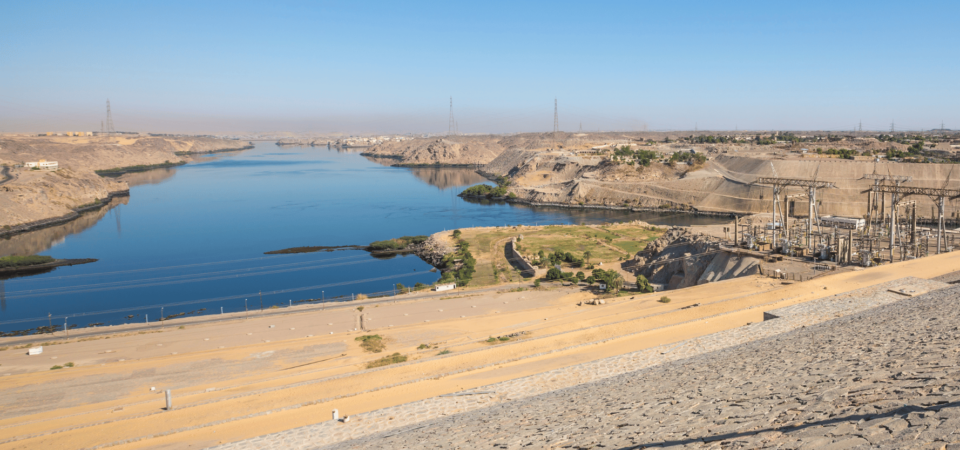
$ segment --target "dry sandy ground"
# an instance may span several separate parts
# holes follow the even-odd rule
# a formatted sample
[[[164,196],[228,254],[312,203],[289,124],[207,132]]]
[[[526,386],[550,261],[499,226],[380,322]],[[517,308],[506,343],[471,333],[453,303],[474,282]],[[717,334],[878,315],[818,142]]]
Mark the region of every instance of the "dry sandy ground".
[[[328,420],[332,409],[351,415],[704,335],[762,320],[763,311],[848,291],[907,276],[931,278],[960,269],[960,252],[908,262],[836,274],[800,284],[782,285],[761,277],[742,278],[670,292],[671,303],[656,302],[662,293],[620,298],[601,306],[576,306],[591,295],[570,289],[490,294],[459,294],[454,298],[367,305],[368,325],[388,340],[386,353],[364,353],[355,342],[358,313],[351,305],[324,311],[212,323],[169,326],[164,331],[49,346],[42,356],[27,357],[22,350],[0,352],[0,371],[14,374],[0,378],[0,448],[86,448],[110,443],[126,448],[202,448]],[[365,371],[364,363],[394,351],[410,356],[411,362]],[[487,344],[486,337],[528,332],[510,343]],[[163,389],[173,389],[176,409],[164,412]],[[78,367],[49,371],[49,366],[73,361]],[[429,349],[416,350],[420,344],[429,344]]]

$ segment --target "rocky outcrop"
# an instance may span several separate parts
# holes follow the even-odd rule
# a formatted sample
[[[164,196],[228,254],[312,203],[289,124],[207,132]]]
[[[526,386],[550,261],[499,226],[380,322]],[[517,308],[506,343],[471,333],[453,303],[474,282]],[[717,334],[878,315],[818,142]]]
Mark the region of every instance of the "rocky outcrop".
[[[419,244],[415,244],[410,247],[413,253],[432,266],[437,267],[441,267],[444,256],[455,252],[455,250],[434,236],[430,236],[427,240]]]
[[[759,273],[759,260],[752,257],[740,257],[719,250],[719,239],[701,234],[695,234],[684,228],[674,226],[635,256],[630,267],[634,267],[652,283],[665,285],[667,289],[677,289]]]

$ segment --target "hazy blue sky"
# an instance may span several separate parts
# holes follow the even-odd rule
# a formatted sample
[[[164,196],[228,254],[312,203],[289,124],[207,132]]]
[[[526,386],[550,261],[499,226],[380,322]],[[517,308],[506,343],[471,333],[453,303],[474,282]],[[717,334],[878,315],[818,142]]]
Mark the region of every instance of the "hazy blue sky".
[[[722,129],[852,129],[861,119],[865,129],[888,129],[892,119],[902,128],[960,127],[960,1],[764,2],[678,1],[636,2],[331,2],[169,1],[80,2],[4,1],[0,5],[0,131],[98,130],[109,97],[117,130],[189,132],[259,130],[374,132],[446,132],[451,94],[461,132],[551,131],[554,97],[559,98],[561,130],[589,129]]]

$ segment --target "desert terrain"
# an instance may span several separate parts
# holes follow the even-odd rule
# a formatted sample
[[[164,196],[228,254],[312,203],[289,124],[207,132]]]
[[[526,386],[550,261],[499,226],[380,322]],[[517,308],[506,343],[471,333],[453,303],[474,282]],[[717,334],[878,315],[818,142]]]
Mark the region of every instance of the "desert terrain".
[[[763,322],[765,312],[908,278],[929,279],[947,274],[960,263],[958,252],[918,260],[833,274],[802,283],[784,284],[769,278],[753,276],[671,291],[669,304],[661,301],[662,293],[611,297],[602,306],[584,303],[596,294],[550,282],[538,289],[526,284],[523,290],[490,288],[446,293],[415,294],[343,304],[299,306],[280,312],[255,312],[98,329],[73,330],[50,335],[0,339],[0,388],[4,406],[0,426],[0,448],[87,448],[104,445],[131,448],[207,447],[329,421],[332,408],[354,419],[343,427],[368,429],[364,414],[464,391],[487,391],[487,386],[681,342]],[[464,411],[516,399],[502,398],[464,406]],[[436,416],[396,416],[396,426]],[[162,391],[172,390],[175,408],[167,412]],[[579,383],[559,378],[547,388],[559,389]],[[364,338],[375,335],[382,347],[366,348]],[[42,355],[26,356],[27,347],[44,346]],[[387,417],[375,429],[390,429]]]
[[[124,135],[109,137],[86,137],[3,135],[0,139],[0,162],[9,174],[9,179],[0,185],[0,235],[10,235],[29,228],[36,224],[59,219],[71,219],[77,216],[76,210],[83,207],[97,206],[116,196],[125,194],[130,188],[126,181],[97,175],[97,171],[108,171],[129,168],[174,165],[187,160],[194,154],[248,148],[249,142],[206,138],[176,138]],[[57,170],[31,170],[21,165],[39,160],[56,161],[59,165]]]

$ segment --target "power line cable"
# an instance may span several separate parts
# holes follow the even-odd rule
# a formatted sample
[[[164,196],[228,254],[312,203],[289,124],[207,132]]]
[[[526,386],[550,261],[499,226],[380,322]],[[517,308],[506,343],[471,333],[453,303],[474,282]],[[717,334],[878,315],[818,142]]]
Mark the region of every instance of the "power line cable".
[[[125,289],[147,287],[151,287],[207,281],[274,274],[338,266],[351,265],[373,262],[376,260],[365,260],[361,261],[357,261],[334,264],[293,268],[244,274],[215,276],[206,278],[181,280],[130,285],[84,289],[44,293],[28,293],[20,295],[7,296],[8,299],[14,299],[38,297],[56,295],[62,295]]]
[[[38,321],[53,319],[58,319],[69,318],[134,311],[146,309],[153,309],[164,307],[182,306],[210,302],[230,300],[253,297],[258,295],[259,293],[244,294],[165,304],[160,304],[123,308],[109,310],[61,315],[43,316],[44,317],[19,319],[0,322],[0,325]],[[271,295],[341,286],[345,285],[386,280],[424,274],[419,272],[391,275],[387,276],[319,285],[295,288],[266,292],[262,292],[263,295]]]

